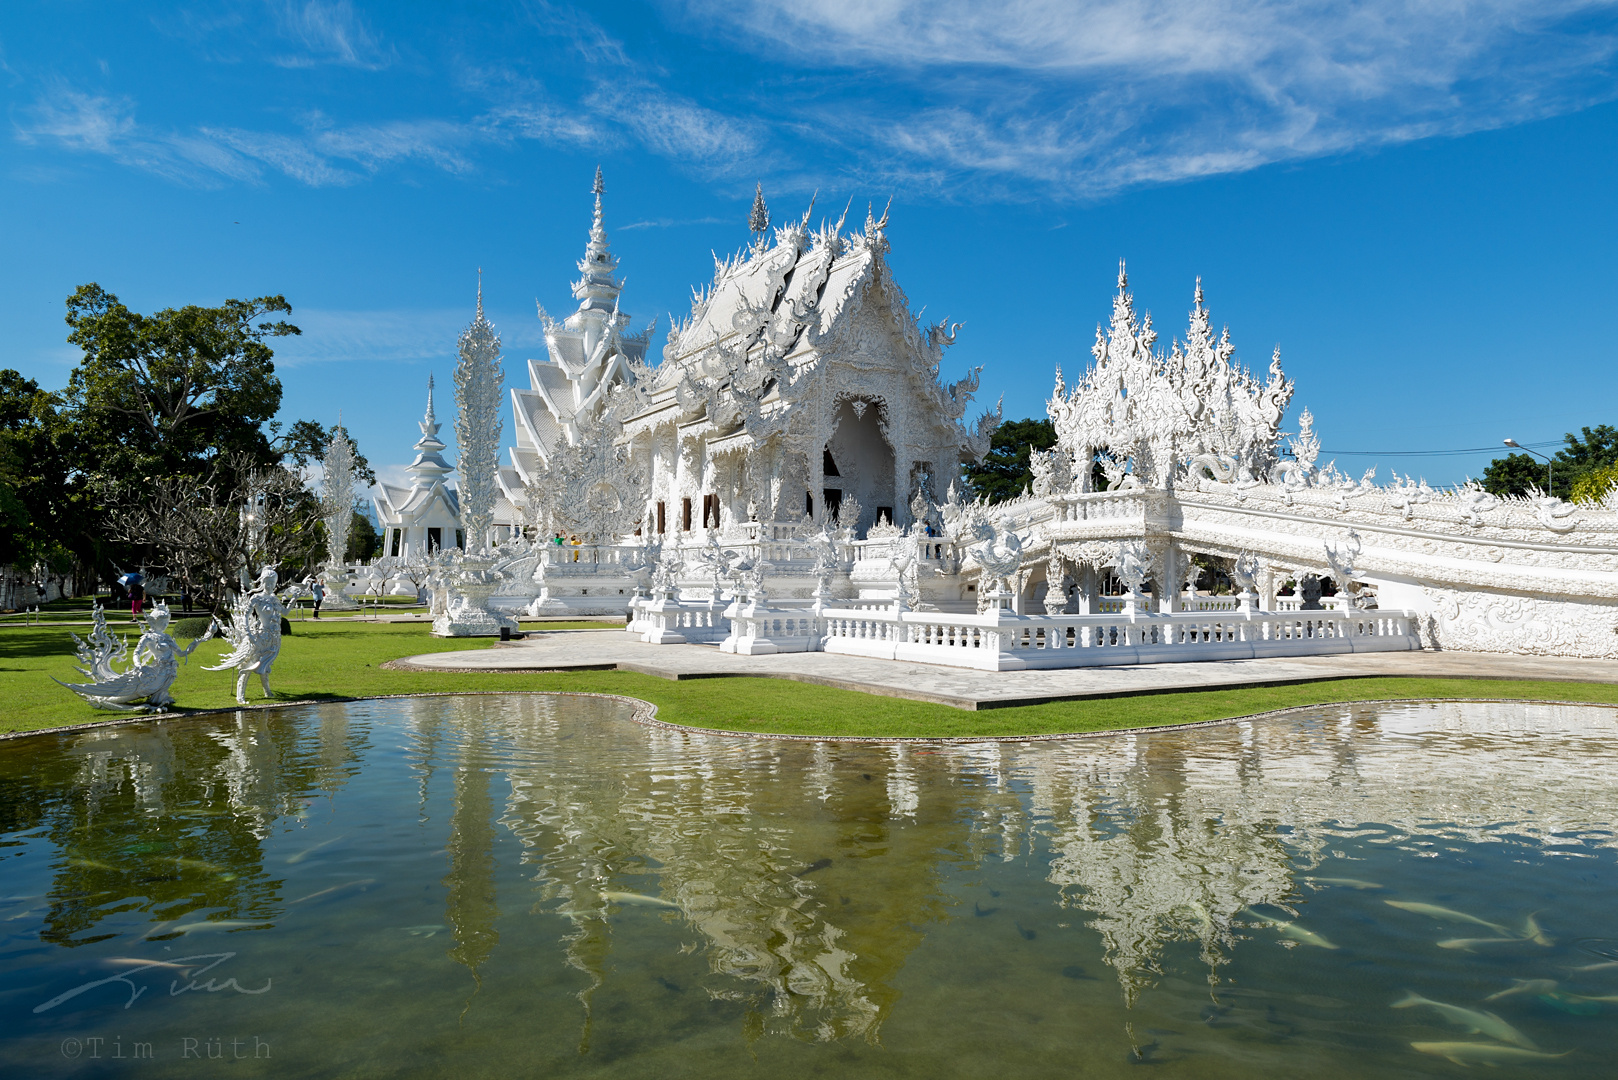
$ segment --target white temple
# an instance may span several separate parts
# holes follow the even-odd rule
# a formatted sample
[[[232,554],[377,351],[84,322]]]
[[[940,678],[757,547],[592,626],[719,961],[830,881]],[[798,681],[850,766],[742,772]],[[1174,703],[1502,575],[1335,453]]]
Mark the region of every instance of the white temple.
[[[458,596],[459,626],[485,626],[516,613],[631,614],[630,632],[649,643],[712,642],[739,654],[816,650],[996,670],[1422,648],[1618,657],[1618,496],[1575,506],[1547,496],[1500,500],[1473,484],[1441,491],[1406,476],[1384,486],[1317,464],[1320,444],[1307,409],[1290,437],[1280,427],[1295,390],[1275,354],[1262,376],[1241,365],[1228,331],[1217,337],[1198,281],[1184,337],[1163,350],[1150,317],[1139,317],[1121,267],[1109,325],[1098,327],[1092,365],[1071,387],[1058,370],[1049,407],[1059,445],[1034,457],[1032,491],[994,506],[965,492],[960,467],[986,453],[999,410],[965,421],[979,372],[946,384],[938,370],[957,327],[919,324],[888,266],[887,212],[845,237],[842,220],[811,229],[809,212],[772,232],[761,193],[753,206],[751,244],[717,265],[652,367],[645,356],[651,328],[631,336],[605,228],[599,169],[589,238],[573,290],[579,308],[559,323],[540,310],[548,357],[528,362],[530,389],[512,391],[516,446],[498,475],[498,505],[497,552],[438,574],[440,608]],[[377,504],[390,556],[408,561],[463,542],[430,401],[409,491],[384,487]],[[461,355],[498,371],[498,339],[482,317],[481,302]],[[1197,555],[1225,565],[1237,595],[1215,597],[1198,588]],[[494,431],[498,423],[479,413],[471,427]]]
[[[437,437],[440,429],[434,410],[432,379],[429,375],[426,413],[419,424],[422,435],[415,445],[416,456],[406,469],[412,479],[411,487],[403,488],[379,482],[373,502],[384,536],[384,556],[406,560],[424,558],[450,547],[462,547],[464,543],[458,493],[445,482],[454,469],[441,456],[447,445]]]

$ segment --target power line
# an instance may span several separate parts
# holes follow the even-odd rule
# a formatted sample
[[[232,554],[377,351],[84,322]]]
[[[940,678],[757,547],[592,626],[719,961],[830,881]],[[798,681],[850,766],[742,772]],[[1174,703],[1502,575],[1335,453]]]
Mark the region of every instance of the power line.
[[[1426,451],[1363,451],[1321,450],[1320,454],[1340,456],[1409,457],[1429,457],[1463,455],[1479,453],[1501,454],[1502,450],[1512,450],[1501,445],[1484,447]],[[1519,444],[1520,448],[1542,448],[1562,445],[1562,439],[1528,444]]]

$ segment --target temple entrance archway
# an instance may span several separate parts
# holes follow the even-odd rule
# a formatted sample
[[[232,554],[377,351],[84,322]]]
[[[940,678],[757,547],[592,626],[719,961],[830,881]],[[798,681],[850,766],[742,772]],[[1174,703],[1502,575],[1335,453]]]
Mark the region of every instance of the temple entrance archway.
[[[878,520],[879,514],[885,512],[889,521],[897,523],[900,503],[895,490],[895,453],[880,429],[879,410],[884,406],[863,400],[846,400],[839,403],[833,434],[824,447],[822,496],[828,512],[851,497],[858,499],[861,511],[855,530],[862,537]]]

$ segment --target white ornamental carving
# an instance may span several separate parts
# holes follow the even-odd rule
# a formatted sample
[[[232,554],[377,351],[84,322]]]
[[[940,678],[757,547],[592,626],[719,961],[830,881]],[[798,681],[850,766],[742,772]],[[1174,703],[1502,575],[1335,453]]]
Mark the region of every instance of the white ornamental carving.
[[[1228,463],[1226,479],[1264,477],[1274,462],[1281,417],[1292,395],[1294,385],[1283,377],[1278,352],[1272,359],[1268,381],[1261,382],[1236,365],[1228,331],[1215,340],[1199,279],[1185,343],[1175,341],[1167,356],[1156,349],[1157,335],[1150,316],[1138,318],[1121,263],[1111,325],[1105,332],[1098,326],[1092,367],[1070,391],[1058,371],[1048,410],[1056,428],[1060,447],[1069,454],[1078,480],[1087,484],[1089,465],[1099,455],[1114,488],[1121,487],[1125,470],[1145,487],[1170,488],[1179,469],[1196,458]]]

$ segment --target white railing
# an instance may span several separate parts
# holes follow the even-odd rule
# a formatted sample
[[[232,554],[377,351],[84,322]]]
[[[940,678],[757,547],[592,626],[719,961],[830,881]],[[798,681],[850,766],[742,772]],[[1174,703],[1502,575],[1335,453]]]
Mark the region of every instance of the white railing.
[[[1095,492],[1055,497],[1050,500],[1057,521],[1074,522],[1097,520],[1116,520],[1122,518],[1138,518],[1144,515],[1146,507],[1146,497],[1141,491],[1118,491],[1114,492]]]
[[[1189,599],[1182,597],[1181,602],[1183,610],[1193,612],[1234,611],[1239,610],[1240,602],[1238,598],[1233,596],[1217,597],[1205,597],[1200,596]]]
[[[632,614],[628,631],[650,644],[709,643],[719,642],[727,636],[723,608],[708,604],[683,603],[679,600],[635,598],[630,604]]]
[[[738,603],[725,612],[731,626],[730,634],[719,644],[721,651],[743,655],[766,655],[781,652],[815,651],[819,649],[821,621],[812,611],[761,607],[751,603]]]
[[[832,608],[823,611],[822,650],[829,652],[991,670],[1238,659],[1370,651],[1403,651],[1421,647],[1412,632],[1412,615],[1402,611],[1218,612],[1184,612],[1151,615],[1132,613],[1017,617],[1004,613],[967,615]]]

